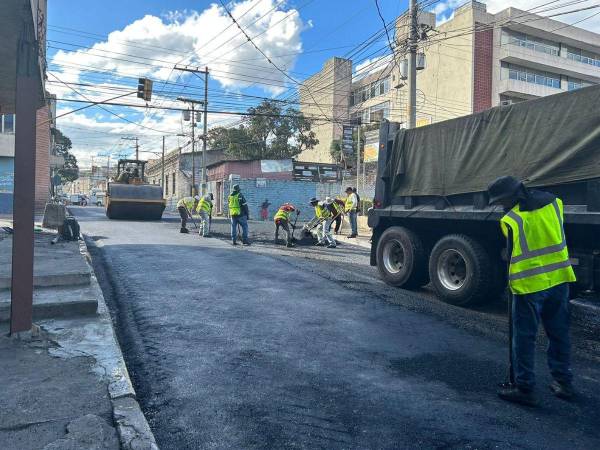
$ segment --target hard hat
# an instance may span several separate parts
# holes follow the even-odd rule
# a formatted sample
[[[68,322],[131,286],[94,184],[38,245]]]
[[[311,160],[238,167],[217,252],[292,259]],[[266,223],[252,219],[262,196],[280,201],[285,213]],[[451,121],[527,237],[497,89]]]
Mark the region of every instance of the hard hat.
[[[234,192],[240,191],[240,187],[239,184],[234,184],[232,188]]]
[[[198,201],[200,200],[200,196],[199,195],[195,195],[194,198],[197,202]]]
[[[313,205],[319,202],[317,198],[315,197],[314,197],[310,199],[310,204]]]
[[[503,200],[511,197],[518,193],[518,192],[523,185],[519,180],[511,176],[503,176],[498,178],[488,186],[489,204],[495,204]]]

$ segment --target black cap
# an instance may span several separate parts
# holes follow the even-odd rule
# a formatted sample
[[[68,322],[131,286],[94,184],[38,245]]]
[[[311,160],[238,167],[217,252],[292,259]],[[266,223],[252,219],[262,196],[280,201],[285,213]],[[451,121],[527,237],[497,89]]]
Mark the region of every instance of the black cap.
[[[314,197],[310,199],[310,204],[318,203],[318,199],[315,197]]]
[[[517,194],[520,189],[523,185],[519,180],[511,176],[503,176],[498,178],[488,186],[489,204],[495,204],[502,200],[509,198]]]
[[[240,187],[239,184],[234,184],[232,188],[234,192],[240,191]]]
[[[353,192],[353,188],[350,186],[348,186],[345,191],[346,192]]]

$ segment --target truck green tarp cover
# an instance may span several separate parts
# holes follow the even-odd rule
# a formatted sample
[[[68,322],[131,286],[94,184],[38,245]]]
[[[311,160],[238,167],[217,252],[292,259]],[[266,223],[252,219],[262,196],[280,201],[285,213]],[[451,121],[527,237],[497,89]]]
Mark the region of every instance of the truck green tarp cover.
[[[437,195],[442,196],[473,192],[485,191],[490,182],[502,175],[512,175],[522,180],[529,186],[553,185],[596,178],[600,178],[600,85],[511,105],[493,108],[480,113],[410,130],[400,130],[395,137],[391,155],[389,155],[383,177],[392,181],[391,194],[397,196]]]

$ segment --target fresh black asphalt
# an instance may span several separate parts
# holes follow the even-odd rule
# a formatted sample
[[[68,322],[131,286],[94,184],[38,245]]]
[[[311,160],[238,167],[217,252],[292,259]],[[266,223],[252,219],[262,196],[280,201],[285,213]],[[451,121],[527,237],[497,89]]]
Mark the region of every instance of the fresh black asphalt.
[[[452,307],[417,308],[425,294],[393,290],[382,284],[368,265],[368,251],[344,244],[333,252],[306,247],[289,251],[274,247],[266,238],[251,248],[232,247],[226,240],[179,234],[176,223],[108,221],[98,208],[73,208],[87,237],[96,272],[112,312],[128,365],[143,408],[162,449],[340,448],[345,449],[589,449],[600,448],[599,406],[600,394],[600,369],[590,361],[577,359],[575,367],[580,397],[572,404],[553,398],[546,387],[549,379],[541,351],[538,360],[540,407],[534,410],[505,403],[495,397],[495,385],[505,377],[505,343],[484,319],[470,327],[461,323],[495,313],[476,311],[471,315],[455,308],[459,321],[452,319]]]

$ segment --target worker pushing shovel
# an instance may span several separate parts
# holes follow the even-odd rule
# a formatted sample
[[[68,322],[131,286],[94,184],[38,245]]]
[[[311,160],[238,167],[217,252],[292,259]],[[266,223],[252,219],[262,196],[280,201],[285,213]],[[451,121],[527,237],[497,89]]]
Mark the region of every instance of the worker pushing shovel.
[[[274,217],[275,227],[275,244],[278,244],[279,233],[279,229],[282,228],[286,235],[286,247],[295,247],[293,240],[293,231],[295,228],[295,221],[293,225],[291,222],[291,216],[295,211],[296,215],[296,222],[300,211],[295,208],[295,206],[289,203],[285,203],[285,204],[281,206],[277,212]]]
[[[176,206],[181,218],[181,224],[180,233],[189,233],[189,230],[187,228],[187,218],[191,219],[195,227],[198,228],[193,218],[192,213],[197,207],[200,200],[200,197],[197,195],[193,197],[185,197],[179,200]]]

